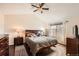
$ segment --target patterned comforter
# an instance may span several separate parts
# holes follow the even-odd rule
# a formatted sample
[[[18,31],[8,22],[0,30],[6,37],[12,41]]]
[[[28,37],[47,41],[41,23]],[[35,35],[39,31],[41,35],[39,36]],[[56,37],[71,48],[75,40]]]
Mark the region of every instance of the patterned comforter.
[[[56,38],[48,37],[43,36],[39,37],[32,37],[26,38],[26,42],[30,48],[30,52],[34,55],[36,55],[37,52],[42,48],[54,45],[58,44],[57,43],[57,42]]]

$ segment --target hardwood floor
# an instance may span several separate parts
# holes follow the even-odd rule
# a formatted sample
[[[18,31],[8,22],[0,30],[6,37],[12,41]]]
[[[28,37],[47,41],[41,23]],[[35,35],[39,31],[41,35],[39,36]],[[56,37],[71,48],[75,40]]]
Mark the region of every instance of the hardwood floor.
[[[66,56],[66,47],[62,45],[59,44],[57,44],[56,47],[51,47],[51,48],[44,49],[42,51],[37,53],[37,56]],[[21,48],[21,49],[18,49],[18,47],[16,49],[21,51],[18,52],[15,51],[15,47],[14,46],[9,46],[9,54],[10,56],[32,56],[32,54],[31,53],[29,53],[29,49],[27,49],[28,46],[27,47],[25,47],[25,49],[24,48],[23,46],[19,46],[19,48]],[[25,49],[27,50],[24,52]],[[18,55],[15,55],[18,54]],[[15,54],[15,53],[17,53]],[[24,50],[23,49],[24,49]],[[25,52],[26,52],[26,53]],[[24,55],[25,54],[25,55]]]
[[[28,54],[24,46],[25,45],[19,45],[21,46],[16,46],[15,49],[15,56],[28,56]]]

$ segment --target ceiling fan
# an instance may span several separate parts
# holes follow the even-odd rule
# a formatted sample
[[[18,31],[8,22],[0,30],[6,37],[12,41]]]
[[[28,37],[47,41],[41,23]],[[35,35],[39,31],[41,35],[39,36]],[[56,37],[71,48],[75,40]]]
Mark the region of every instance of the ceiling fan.
[[[46,4],[44,3],[40,3],[37,5],[31,4],[31,6],[37,8],[37,9],[32,12],[41,11],[39,12],[43,13],[43,10],[49,10],[49,8],[42,7]]]

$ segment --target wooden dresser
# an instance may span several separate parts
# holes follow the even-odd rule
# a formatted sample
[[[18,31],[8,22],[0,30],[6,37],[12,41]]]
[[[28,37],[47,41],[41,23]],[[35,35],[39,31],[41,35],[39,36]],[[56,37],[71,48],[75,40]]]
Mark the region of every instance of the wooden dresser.
[[[23,37],[15,37],[14,40],[14,44],[15,46],[20,45],[24,44],[23,43]]]
[[[9,38],[8,37],[4,37],[0,39],[0,56],[8,56],[9,54]]]
[[[79,54],[79,39],[77,38],[67,38],[67,39],[66,43],[67,41],[66,49],[66,55],[73,56],[78,56]]]

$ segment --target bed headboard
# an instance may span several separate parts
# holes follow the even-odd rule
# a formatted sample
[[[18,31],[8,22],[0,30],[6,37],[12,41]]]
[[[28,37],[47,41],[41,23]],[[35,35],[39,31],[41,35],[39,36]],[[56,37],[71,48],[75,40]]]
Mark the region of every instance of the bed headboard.
[[[25,30],[25,36],[26,38],[28,34],[32,33],[36,35],[37,35],[39,31],[41,32],[43,30]]]

